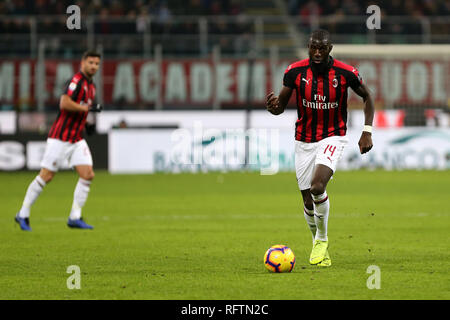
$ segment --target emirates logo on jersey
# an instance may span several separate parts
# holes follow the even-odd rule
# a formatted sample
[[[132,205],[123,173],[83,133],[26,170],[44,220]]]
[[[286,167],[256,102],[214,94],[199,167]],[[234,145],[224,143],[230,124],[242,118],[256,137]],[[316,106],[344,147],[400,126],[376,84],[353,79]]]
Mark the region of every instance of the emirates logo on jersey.
[[[314,98],[315,101],[309,101],[305,99],[302,100],[303,106],[308,108],[315,109],[331,109],[338,108],[338,106],[339,106],[337,102],[326,102],[328,97],[317,94],[316,95],[315,93]]]

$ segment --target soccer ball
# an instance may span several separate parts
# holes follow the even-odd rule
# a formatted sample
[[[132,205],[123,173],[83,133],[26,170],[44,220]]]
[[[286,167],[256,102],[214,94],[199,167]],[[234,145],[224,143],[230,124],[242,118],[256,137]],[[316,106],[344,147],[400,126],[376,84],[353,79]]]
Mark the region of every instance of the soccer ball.
[[[295,256],[291,249],[284,245],[274,245],[267,250],[264,256],[264,264],[267,270],[278,273],[287,272],[291,272],[295,265]]]

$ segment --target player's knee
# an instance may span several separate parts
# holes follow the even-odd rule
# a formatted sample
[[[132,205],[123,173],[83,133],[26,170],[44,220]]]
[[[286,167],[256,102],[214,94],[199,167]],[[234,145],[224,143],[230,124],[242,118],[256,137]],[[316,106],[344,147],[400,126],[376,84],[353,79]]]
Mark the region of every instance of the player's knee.
[[[92,181],[94,179],[95,175],[94,171],[92,170],[90,170],[86,172],[79,176],[81,177],[81,178],[85,180]]]
[[[53,179],[54,177],[54,173],[50,171],[46,170],[41,170],[41,173],[40,171],[39,176],[43,179],[46,184],[50,183]]]
[[[325,184],[324,184],[320,182],[313,182],[311,186],[310,191],[312,194],[317,195],[323,194],[325,191]]]
[[[88,174],[86,181],[87,180],[92,181],[95,177],[95,175],[94,171],[91,170]]]
[[[52,181],[54,176],[45,176],[45,178],[41,176],[42,179],[44,180],[46,184],[48,184]]]

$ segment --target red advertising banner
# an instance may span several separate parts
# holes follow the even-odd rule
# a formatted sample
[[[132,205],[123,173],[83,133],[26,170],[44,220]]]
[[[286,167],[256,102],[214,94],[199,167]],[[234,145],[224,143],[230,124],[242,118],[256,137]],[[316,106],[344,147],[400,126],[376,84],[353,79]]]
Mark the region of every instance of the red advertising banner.
[[[278,93],[281,88],[284,70],[292,61],[280,61],[272,66],[270,59],[257,59],[250,65],[249,60],[239,59],[220,60],[217,64],[210,59],[163,59],[159,64],[156,60],[104,59],[100,70],[96,77],[98,100],[113,107],[128,109],[145,109],[153,106],[166,107],[197,107],[212,108],[212,106],[244,107],[250,104],[251,107],[263,107],[266,95],[271,91]],[[358,68],[363,80],[372,91],[377,107],[390,107],[407,105],[444,106],[448,104],[450,88],[450,69],[449,62],[443,59],[403,60],[363,59],[344,61]],[[30,59],[26,60],[10,59],[12,60],[0,60],[0,103],[16,106],[35,106],[40,100],[47,106],[57,104],[66,83],[79,68],[79,60],[47,60],[42,64]],[[350,107],[360,104],[360,99],[350,90]],[[291,102],[296,101],[294,96]]]

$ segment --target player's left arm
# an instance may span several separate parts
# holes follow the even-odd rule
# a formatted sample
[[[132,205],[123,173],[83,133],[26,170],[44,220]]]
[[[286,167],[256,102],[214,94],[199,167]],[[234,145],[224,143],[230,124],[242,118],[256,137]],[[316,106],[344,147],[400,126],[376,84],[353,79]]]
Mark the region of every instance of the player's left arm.
[[[364,83],[360,83],[358,87],[352,88],[356,94],[363,98],[364,104],[365,126],[369,126],[372,127],[374,116],[374,103],[370,91]],[[373,146],[372,137],[371,132],[363,131],[358,144],[360,149],[360,153],[363,154],[371,150]]]

